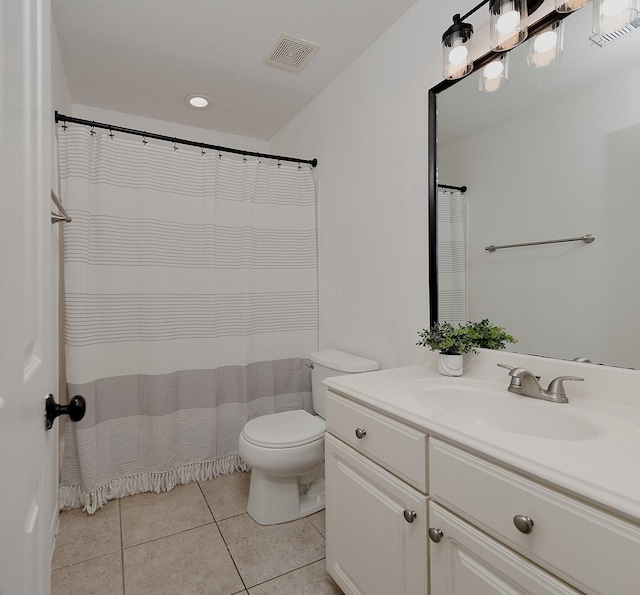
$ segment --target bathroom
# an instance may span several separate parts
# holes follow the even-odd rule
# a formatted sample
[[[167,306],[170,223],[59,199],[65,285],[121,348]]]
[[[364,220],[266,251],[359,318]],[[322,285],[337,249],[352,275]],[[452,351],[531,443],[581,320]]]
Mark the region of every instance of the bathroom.
[[[453,13],[472,9],[471,4],[454,6],[450,3],[419,0],[404,3],[349,64],[297,113],[277,128],[255,136],[241,132],[213,130],[193,123],[193,113],[189,125],[161,117],[156,107],[132,113],[114,99],[112,104],[102,104],[74,95],[74,76],[117,78],[117,65],[105,76],[87,64],[78,71],[65,62],[60,36],[64,25],[56,22],[55,4],[51,26],[51,71],[52,99],[51,110],[80,118],[253,151],[319,159],[313,174],[317,195],[319,324],[317,348],[333,348],[375,360],[383,370],[424,363],[425,350],[416,345],[417,331],[427,326],[430,318],[429,255],[429,127],[428,90],[442,82],[442,34],[449,25]],[[473,21],[476,28],[475,53],[481,56],[488,48],[488,15],[478,14]],[[176,102],[182,102],[187,94],[205,90],[188,88],[175,90]],[[304,30],[290,30],[284,23],[271,37],[287,31],[305,37]],[[448,171],[446,183],[471,184],[470,179],[451,179]],[[488,243],[505,243],[512,238],[490,237]],[[357,3],[356,8],[367,12],[368,3]],[[593,229],[579,229],[576,234],[593,233]],[[315,60],[327,49],[322,43]],[[113,37],[117,40],[118,27],[112,27]],[[174,90],[165,88],[161,92],[163,97]],[[596,247],[602,238],[598,235],[595,244],[584,248]],[[59,395],[56,387],[45,390]],[[549,10],[549,1],[539,11]],[[570,357],[588,354],[577,351]],[[512,239],[526,242],[529,237]]]

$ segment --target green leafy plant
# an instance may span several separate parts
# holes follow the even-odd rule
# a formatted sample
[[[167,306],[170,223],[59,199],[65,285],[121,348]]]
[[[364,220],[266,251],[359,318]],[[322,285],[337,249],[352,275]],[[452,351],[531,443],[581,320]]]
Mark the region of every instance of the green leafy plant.
[[[477,348],[494,349],[504,349],[507,343],[513,343],[517,341],[501,327],[494,325],[489,320],[485,319],[480,322],[468,322],[464,325],[453,326],[448,322],[436,323],[429,329],[424,329],[418,332],[420,339],[416,345],[425,346],[444,355],[455,355],[476,352]]]
[[[465,325],[473,341],[475,347],[480,348],[499,350],[505,348],[507,343],[513,343],[517,342],[515,338],[507,333],[504,328],[492,324],[488,319],[484,319],[480,322],[469,322]]]
[[[433,350],[445,355],[455,355],[468,353],[474,350],[474,345],[470,335],[466,327],[459,326],[455,328],[449,322],[436,323],[428,330],[425,329],[419,332],[420,339],[416,345],[426,346]]]

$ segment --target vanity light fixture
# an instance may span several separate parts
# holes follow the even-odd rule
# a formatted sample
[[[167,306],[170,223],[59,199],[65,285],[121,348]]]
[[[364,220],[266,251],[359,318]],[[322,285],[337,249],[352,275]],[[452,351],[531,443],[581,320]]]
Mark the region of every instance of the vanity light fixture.
[[[542,4],[544,0],[483,0],[462,17],[458,14],[453,16],[453,23],[444,33],[442,37],[443,55],[443,75],[445,79],[452,80],[461,78],[469,74],[473,69],[473,59],[471,49],[471,42],[473,34],[473,26],[463,21],[489,3],[491,37],[490,42],[491,50],[500,52],[508,50],[523,42],[527,36],[527,24],[528,15],[536,11]]]
[[[561,57],[563,51],[564,21],[557,21],[541,31],[529,40],[527,64],[534,67],[539,68],[547,66]]]
[[[587,4],[592,0],[556,0],[555,4],[555,8],[556,12],[561,13],[569,13],[579,9]]]
[[[638,0],[594,0],[593,33],[597,35],[603,35],[612,33],[624,27],[633,21],[638,15]]]
[[[210,105],[210,99],[202,94],[192,94],[185,97],[185,102],[187,106],[193,109],[207,109]]]
[[[490,93],[498,91],[506,85],[508,81],[508,67],[509,53],[503,53],[487,64],[482,68],[479,74],[479,91]]]

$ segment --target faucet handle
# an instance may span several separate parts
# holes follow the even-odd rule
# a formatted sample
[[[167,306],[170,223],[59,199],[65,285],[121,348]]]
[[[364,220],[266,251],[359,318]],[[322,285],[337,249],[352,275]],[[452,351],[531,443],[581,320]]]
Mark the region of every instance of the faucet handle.
[[[552,380],[546,392],[551,395],[556,396],[562,397],[566,397],[566,395],[563,383],[565,380],[576,381],[584,381],[584,378],[571,376],[561,376]]]
[[[515,367],[509,366],[505,364],[498,363],[497,366],[504,368],[509,370],[509,374],[513,379],[517,379],[519,380],[522,376],[526,374],[530,374],[534,376],[539,382],[541,376],[534,375],[528,370],[522,367]]]

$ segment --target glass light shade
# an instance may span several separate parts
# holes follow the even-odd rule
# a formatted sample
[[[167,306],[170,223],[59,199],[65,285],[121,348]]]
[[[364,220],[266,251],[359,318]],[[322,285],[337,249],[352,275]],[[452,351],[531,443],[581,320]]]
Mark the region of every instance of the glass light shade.
[[[556,12],[563,13],[569,13],[579,9],[587,4],[592,0],[556,0],[555,4],[555,8]]]
[[[533,37],[529,39],[529,43],[527,60],[527,64],[534,67],[539,68],[547,66],[561,57],[563,51],[564,21],[558,21],[541,31]]]
[[[442,38],[443,52],[443,75],[445,79],[458,79],[464,77],[472,71],[473,67],[473,63],[471,51],[471,40],[473,33],[473,27],[466,23],[462,23],[460,19],[460,15],[453,16],[454,24],[444,33]]]
[[[479,73],[479,90],[488,93],[495,92],[503,88],[508,83],[508,54],[502,54],[484,66]]]
[[[491,0],[489,7],[490,11],[490,46],[493,51],[506,51],[522,43],[527,38],[527,28],[525,24],[527,17],[527,3],[523,0]]]
[[[628,24],[638,16],[638,0],[594,0],[593,34],[602,35],[615,32]]]

